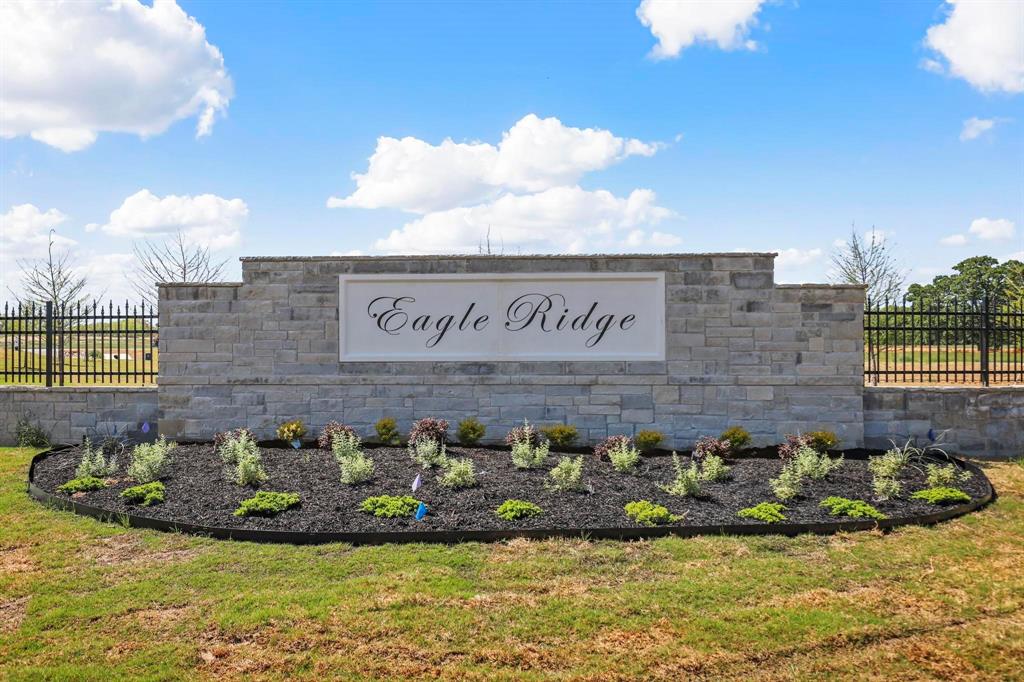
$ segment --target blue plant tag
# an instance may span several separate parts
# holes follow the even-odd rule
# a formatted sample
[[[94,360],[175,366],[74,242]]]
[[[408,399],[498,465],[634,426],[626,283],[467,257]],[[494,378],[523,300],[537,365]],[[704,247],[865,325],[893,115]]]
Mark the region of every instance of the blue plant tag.
[[[142,424],[141,429],[142,433],[148,434],[150,430],[150,425],[148,421]]]
[[[291,446],[295,449],[300,449],[301,447],[301,441],[298,439],[296,439],[290,442]]]
[[[415,515],[416,520],[421,521],[427,514],[427,509],[426,505],[422,502],[420,502]]]
[[[935,441],[935,436],[934,429],[930,428],[928,432],[928,437],[930,441],[934,443]]]
[[[412,484],[411,488],[414,493],[421,487],[422,483],[421,475],[417,474]]]

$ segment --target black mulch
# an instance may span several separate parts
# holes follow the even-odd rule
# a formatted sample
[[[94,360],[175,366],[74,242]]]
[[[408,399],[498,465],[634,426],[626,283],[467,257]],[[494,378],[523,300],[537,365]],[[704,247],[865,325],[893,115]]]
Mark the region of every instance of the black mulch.
[[[513,468],[507,451],[454,447],[448,448],[451,457],[469,457],[475,462],[478,486],[453,492],[438,485],[435,471],[421,471],[402,448],[381,448],[366,451],[376,464],[375,478],[359,486],[340,484],[338,467],[328,450],[262,448],[263,462],[270,479],[258,489],[299,493],[302,505],[272,518],[237,518],[231,513],[256,490],[237,486],[211,445],[181,445],[172,452],[172,464],[165,478],[166,502],[148,508],[124,504],[118,494],[134,483],[122,478],[109,487],[74,499],[115,512],[129,512],[160,519],[218,527],[313,532],[345,532],[419,530],[466,530],[635,527],[622,511],[626,502],[649,499],[686,518],[682,525],[761,523],[737,518],[736,511],[763,501],[775,501],[767,481],[777,475],[781,463],[772,457],[733,460],[731,480],[705,485],[705,498],[676,498],[657,488],[674,477],[671,457],[643,457],[635,475],[618,473],[607,463],[585,454],[584,481],[588,489],[578,493],[551,492],[543,487],[547,472],[560,458],[554,453],[542,469],[524,471]],[[847,459],[843,467],[823,481],[809,481],[800,499],[788,503],[787,520],[795,523],[837,520],[817,505],[822,498],[832,495],[871,501],[870,475],[865,460]],[[430,514],[421,522],[410,518],[379,519],[358,510],[362,499],[378,494],[411,495],[427,504]],[[36,465],[35,482],[43,490],[65,497],[55,489],[73,476],[81,451],[71,449],[50,456]],[[903,500],[876,503],[877,508],[892,519],[935,512],[937,507],[905,499],[909,494],[926,486],[923,472],[910,466],[903,477]],[[509,498],[529,500],[545,510],[540,516],[513,522],[496,517],[495,508]],[[987,492],[989,483],[977,475],[962,487],[975,500]],[[410,487],[417,473],[422,473],[423,486],[413,495]]]

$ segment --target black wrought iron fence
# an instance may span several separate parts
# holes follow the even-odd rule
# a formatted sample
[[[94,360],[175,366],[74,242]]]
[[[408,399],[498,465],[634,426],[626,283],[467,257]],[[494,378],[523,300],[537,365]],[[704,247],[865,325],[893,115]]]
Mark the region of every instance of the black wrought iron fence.
[[[1024,308],[1019,304],[988,300],[967,302],[949,301],[934,302],[904,299],[900,301],[868,302],[864,318],[865,344],[865,381],[870,384],[976,384],[983,385],[1024,383]]]
[[[48,301],[44,304],[5,304],[0,321],[0,383],[54,386],[90,384],[151,384],[156,382],[158,363],[158,318],[156,309],[144,304],[119,306],[109,302],[106,306],[95,303],[56,307]]]

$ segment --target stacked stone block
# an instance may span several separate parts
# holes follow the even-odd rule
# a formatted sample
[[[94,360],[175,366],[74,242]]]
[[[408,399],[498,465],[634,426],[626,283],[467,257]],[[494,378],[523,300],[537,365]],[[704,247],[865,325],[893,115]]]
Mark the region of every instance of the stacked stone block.
[[[43,428],[53,444],[78,443],[87,435],[99,436],[119,434],[138,439],[142,437],[141,430],[142,424],[149,422],[152,428],[151,433],[155,435],[158,417],[157,391],[155,387],[104,386],[42,387],[35,386],[0,386],[0,444],[15,444],[15,428],[19,419],[26,418]]]

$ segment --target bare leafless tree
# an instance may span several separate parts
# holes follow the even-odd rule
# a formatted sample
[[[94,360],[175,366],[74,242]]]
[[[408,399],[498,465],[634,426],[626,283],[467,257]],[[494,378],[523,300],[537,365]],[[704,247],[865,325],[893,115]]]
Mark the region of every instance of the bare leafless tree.
[[[51,229],[48,248],[47,258],[17,260],[22,273],[21,292],[10,291],[19,302],[41,304],[52,301],[56,310],[85,301],[84,293],[87,285],[87,278],[75,269],[72,253],[68,249],[55,254],[55,230]]]
[[[133,287],[148,304],[155,304],[157,295],[157,283],[202,283],[220,281],[227,260],[217,261],[212,260],[209,248],[194,244],[190,244],[182,232],[178,232],[174,237],[162,243],[143,242],[134,244],[133,249],[137,262],[134,269]]]
[[[903,289],[907,274],[898,264],[891,250],[889,242],[873,228],[866,236],[858,235],[855,228],[851,230],[850,238],[833,252],[831,259],[834,270],[832,278],[835,283],[868,285],[868,298],[873,301],[880,301],[897,298]]]

